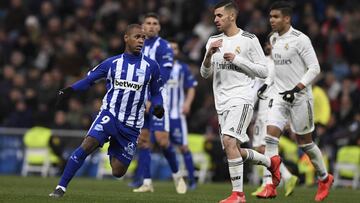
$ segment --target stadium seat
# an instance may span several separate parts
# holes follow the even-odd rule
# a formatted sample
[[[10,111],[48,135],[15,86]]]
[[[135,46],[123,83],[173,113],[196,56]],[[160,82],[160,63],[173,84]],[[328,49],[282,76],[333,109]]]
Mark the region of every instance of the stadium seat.
[[[351,185],[353,189],[355,189],[359,186],[360,176],[360,147],[358,146],[344,146],[338,151],[334,170],[334,186],[347,186]]]
[[[23,140],[25,147],[24,159],[23,163],[22,172],[22,176],[27,176],[29,172],[40,172],[42,177],[45,177],[49,175],[55,175],[57,171],[57,168],[52,166],[52,164],[59,163],[59,159],[56,155],[52,153],[51,149],[49,147],[49,142],[51,135],[51,130],[47,128],[43,127],[35,126],[27,131],[24,136]]]
[[[207,154],[204,149],[205,139],[204,135],[198,134],[189,134],[188,137],[188,145],[190,150],[191,150],[193,157],[194,164],[196,169],[195,170],[195,177],[197,177],[200,184],[202,184],[205,182],[209,175],[209,165],[210,167],[209,160],[210,160],[208,155]],[[187,172],[183,174],[185,174],[188,172],[186,171]]]

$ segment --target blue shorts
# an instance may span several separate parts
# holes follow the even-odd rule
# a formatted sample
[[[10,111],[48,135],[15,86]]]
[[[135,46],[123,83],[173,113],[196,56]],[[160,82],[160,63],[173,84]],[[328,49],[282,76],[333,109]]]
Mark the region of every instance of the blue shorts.
[[[187,135],[188,135],[186,119],[185,117],[181,117],[183,118],[174,119],[170,119],[170,142],[176,145],[186,145],[188,144]]]
[[[111,141],[108,149],[108,155],[116,158],[125,165],[129,165],[136,151],[137,143],[137,139],[140,133],[140,129],[130,127],[123,124],[107,110],[102,110],[104,111],[100,111],[94,122],[92,124],[88,132],[88,136],[93,137],[99,141],[101,148],[106,141]]]

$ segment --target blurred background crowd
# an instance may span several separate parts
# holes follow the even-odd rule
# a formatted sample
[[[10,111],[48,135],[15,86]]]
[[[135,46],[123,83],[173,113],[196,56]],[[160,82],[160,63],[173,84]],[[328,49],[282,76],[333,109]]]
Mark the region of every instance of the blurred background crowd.
[[[204,47],[208,37],[216,33],[213,21],[212,6],[218,1],[214,0],[79,0],[71,1],[49,0],[10,0],[0,2],[0,126],[7,127],[29,128],[38,125],[56,129],[88,129],[101,104],[101,100],[106,90],[102,83],[96,84],[91,90],[74,95],[61,110],[54,108],[57,91],[82,77],[101,61],[107,57],[121,53],[124,49],[123,35],[127,25],[131,23],[139,23],[146,12],[156,12],[160,15],[161,28],[160,37],[176,39],[180,43],[182,52],[182,59],[188,63],[199,83],[195,100],[188,118],[189,131],[206,135],[209,140],[216,139],[218,127],[212,92],[211,80],[205,80],[200,77],[199,70],[204,53]],[[320,103],[320,107],[329,104],[331,111],[326,117],[317,121],[317,140],[322,148],[329,153],[330,162],[334,161],[337,149],[343,145],[360,144],[360,4],[357,0],[297,0],[292,25],[309,36],[317,53],[322,70],[316,84],[324,93],[329,102]],[[236,0],[239,7],[238,26],[245,30],[254,33],[263,45],[270,30],[268,20],[268,10],[271,0]]]

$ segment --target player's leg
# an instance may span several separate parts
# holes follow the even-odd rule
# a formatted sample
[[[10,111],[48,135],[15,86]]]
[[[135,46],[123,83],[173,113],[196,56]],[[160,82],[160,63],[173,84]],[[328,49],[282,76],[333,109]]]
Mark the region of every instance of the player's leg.
[[[135,171],[135,173],[133,177],[133,181],[130,184],[131,187],[135,187],[136,188],[142,185],[145,171],[149,171],[144,169],[148,167],[149,167],[151,160],[150,149],[151,145],[150,140],[150,133],[148,128],[142,128],[141,133],[138,139],[138,151],[137,149],[138,155],[138,162],[137,167]]]
[[[99,147],[99,141],[95,138],[90,136],[86,136],[81,145],[81,146],[76,149],[72,154],[66,164],[64,171],[58,184],[53,192],[48,195],[51,197],[62,197],[66,191],[67,186],[83,163],[87,156],[92,153],[95,149]]]
[[[136,151],[136,135],[128,133],[124,131],[117,134],[119,135],[116,136],[111,136],[108,150],[108,154],[110,158],[110,163],[112,170],[112,175],[118,178],[120,178],[125,175],[125,174]],[[126,138],[122,137],[123,134],[126,134],[128,136]]]
[[[247,104],[242,104],[232,108],[224,112],[218,116],[219,120],[220,128],[220,133],[221,139],[226,156],[227,157],[230,176],[232,187],[232,191],[231,195],[227,198],[221,201],[221,203],[236,202],[246,202],[245,195],[243,191],[243,163],[244,161],[241,153],[240,144],[248,141],[249,139],[246,133],[246,130],[250,122],[252,115],[253,110],[251,105]]]
[[[155,131],[155,138],[158,145],[161,149],[170,166],[177,193],[182,194],[186,193],[187,189],[187,187],[180,170],[179,169],[179,165],[177,160],[176,153],[174,146],[170,141],[169,136],[169,132],[165,131]]]
[[[333,176],[330,174],[328,174],[323,158],[321,150],[319,148],[313,141],[311,132],[314,130],[313,115],[313,106],[312,101],[313,100],[309,99],[304,101],[299,105],[294,106],[291,111],[291,126],[292,130],[296,133],[297,142],[299,146],[309,157],[312,163],[316,170],[319,179],[318,184],[318,190],[314,200],[318,201],[322,201],[328,196],[330,188],[333,182]]]
[[[252,145],[255,150],[256,151],[262,154],[266,153],[265,152],[265,145],[266,125],[264,121],[265,116],[267,116],[267,112],[267,111],[261,109],[264,102],[263,101],[265,100],[260,100],[259,103],[259,109],[256,120],[254,126],[253,134]],[[262,184],[257,189],[257,190],[250,194],[253,196],[255,196],[263,190],[268,182],[268,178],[269,179],[271,180],[271,176],[270,178],[265,176],[265,172],[268,172],[265,166],[259,165],[254,165],[253,170],[254,168],[254,173],[260,172],[260,173],[262,177]]]
[[[66,165],[62,176],[58,185],[53,193],[49,194],[52,197],[61,197],[64,193],[68,184],[71,180],[77,171],[82,165],[86,157],[91,153],[98,147],[103,145],[108,140],[109,134],[105,132],[105,128],[111,130],[115,129],[114,124],[116,118],[113,117],[112,114],[106,111],[101,111],[97,117],[92,124],[88,132],[88,136],[86,136],[82,143],[80,147],[75,150],[70,157]]]
[[[149,129],[145,129],[143,128],[138,140],[138,144],[139,148],[138,153],[138,166],[137,171],[138,175],[135,175],[142,178],[143,178],[143,180],[140,184],[136,186],[139,188],[134,189],[133,192],[153,192],[154,190],[152,183],[151,176],[150,166],[151,164],[151,155],[150,150],[151,146],[150,135],[151,134]]]
[[[181,145],[180,148],[180,152],[182,153],[186,169],[187,169],[188,173],[188,183],[189,189],[193,190],[196,189],[196,180],[194,175],[195,169],[192,154],[188,146],[189,145]]]
[[[170,138],[170,142],[175,145],[179,146],[179,149],[183,157],[184,162],[186,168],[188,172],[188,183],[189,189],[195,189],[196,187],[196,182],[194,174],[195,168],[194,170],[194,166],[192,154],[188,146],[188,138],[187,140],[188,133],[187,128],[186,117],[182,115],[180,118],[176,119],[170,119],[170,132],[169,134]]]

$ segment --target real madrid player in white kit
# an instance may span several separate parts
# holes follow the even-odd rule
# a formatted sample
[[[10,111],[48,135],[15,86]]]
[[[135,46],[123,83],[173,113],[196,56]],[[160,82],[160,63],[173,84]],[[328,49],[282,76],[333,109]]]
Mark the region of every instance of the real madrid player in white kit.
[[[289,3],[281,1],[273,4],[270,9],[270,23],[274,34],[269,38],[272,46],[272,55],[275,65],[274,72],[268,75],[274,80],[274,89],[278,94],[274,94],[273,103],[269,111],[267,128],[266,145],[265,154],[269,156],[278,155],[278,145],[281,132],[288,121],[290,122],[291,130],[296,133],[297,142],[299,146],[310,158],[317,172],[319,178],[318,185],[318,190],[314,200],[321,201],[327,197],[333,181],[333,176],[328,173],[323,160],[321,151],[315,143],[313,143],[311,133],[314,129],[313,114],[313,105],[311,84],[314,79],[320,72],[320,67],[316,55],[309,38],[304,34],[291,26],[291,18],[292,8]]]
[[[221,138],[226,155],[228,160],[230,176],[232,187],[232,194],[227,198],[219,202],[224,203],[230,202],[234,203],[241,202],[246,202],[245,196],[243,192],[243,158],[252,162],[266,166],[271,171],[273,182],[277,185],[280,179],[279,167],[281,162],[279,155],[269,158],[251,149],[241,149],[240,144],[249,141],[246,131],[251,119],[253,111],[255,76],[265,78],[268,73],[265,63],[265,57],[258,40],[255,35],[245,32],[236,26],[237,9],[232,1],[222,1],[216,5],[214,11],[215,17],[214,21],[219,31],[224,33],[210,37],[206,46],[207,51],[201,67],[201,73],[202,77],[207,78],[213,73],[213,87],[215,98],[215,105],[218,115],[220,127]]]
[[[272,99],[273,89],[271,86],[273,83],[272,78],[268,77],[266,79],[256,78],[256,86],[261,87],[258,91],[259,95],[256,94],[254,95],[255,103],[258,102],[258,109],[256,118],[254,126],[254,130],[252,142],[252,145],[255,150],[263,154],[264,154],[266,145],[265,138],[267,132],[266,128],[268,117],[268,111],[273,101]],[[252,193],[253,196],[257,196],[259,198],[274,198],[277,194],[276,189],[272,189],[272,184],[271,175],[269,171],[262,166],[257,166],[264,168],[263,173],[262,184],[256,191]],[[284,182],[285,192],[285,196],[288,196],[293,193],[295,187],[298,180],[296,176],[291,174],[290,172],[282,162],[280,168],[281,178]],[[272,48],[269,41],[267,41],[264,46],[264,50],[266,57],[266,62],[269,72],[272,72],[274,68],[274,62],[271,56],[271,50]],[[271,193],[269,193],[269,189],[266,187],[271,187]],[[271,184],[268,186],[266,185]]]

